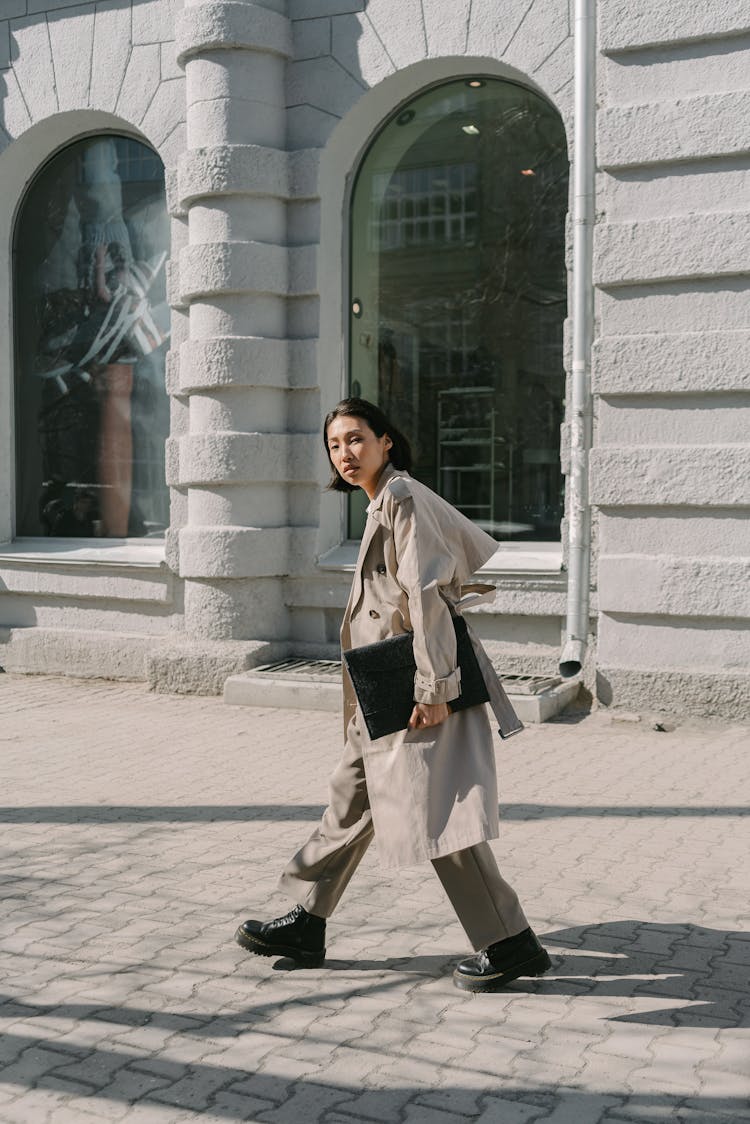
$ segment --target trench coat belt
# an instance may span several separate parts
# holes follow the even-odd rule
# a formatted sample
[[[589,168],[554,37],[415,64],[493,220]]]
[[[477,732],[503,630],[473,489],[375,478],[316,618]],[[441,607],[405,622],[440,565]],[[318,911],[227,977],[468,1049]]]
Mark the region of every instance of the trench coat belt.
[[[491,662],[481,642],[471,628],[467,621],[467,631],[472,643],[490,698],[490,706],[498,723],[498,731],[501,737],[505,739],[521,731],[524,727],[514,710]],[[463,615],[458,613],[454,610],[455,615]]]

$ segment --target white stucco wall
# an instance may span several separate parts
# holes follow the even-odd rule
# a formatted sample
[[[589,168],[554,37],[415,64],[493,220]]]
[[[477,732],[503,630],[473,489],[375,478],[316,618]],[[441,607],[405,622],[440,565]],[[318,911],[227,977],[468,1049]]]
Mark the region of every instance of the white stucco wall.
[[[459,4],[344,0],[293,0],[290,4],[295,51],[288,73],[288,144],[294,148],[316,143],[319,168],[317,199],[298,214],[297,232],[320,241],[318,253],[319,335],[316,381],[320,388],[321,409],[327,409],[346,392],[346,361],[348,321],[348,206],[352,178],[371,139],[398,105],[434,83],[477,72],[521,82],[543,94],[560,111],[570,136],[573,58],[569,2],[496,4],[487,0]],[[527,572],[534,562],[509,556],[504,565],[509,573],[492,577],[499,589],[493,610],[475,614],[474,622],[498,663],[529,673],[556,669],[565,607],[564,574]],[[349,573],[328,566],[288,578],[285,592],[304,652],[333,656],[337,650],[338,621],[348,593]],[[344,507],[339,496],[328,494],[320,499],[320,527],[315,552],[324,558],[345,536]],[[326,477],[323,456],[319,451],[319,479]]]
[[[8,544],[12,538],[15,473],[13,413],[13,291],[11,273],[13,228],[26,186],[50,156],[71,141],[98,131],[116,131],[146,141],[159,153],[170,177],[185,143],[184,75],[176,63],[173,0],[73,4],[13,0],[0,4],[0,190],[4,204],[0,218],[0,305],[5,329],[0,336],[0,663],[9,668],[144,678],[148,650],[181,627],[181,592],[163,560],[163,548],[145,545],[88,547],[45,541]],[[173,246],[180,244],[179,222],[173,225]]]
[[[432,83],[477,71],[535,87],[560,110],[570,138],[573,88],[572,1],[555,0],[269,0],[259,3],[106,0],[89,4],[4,0],[0,5],[0,291],[6,330],[0,338],[0,543],[13,533],[12,298],[10,270],[13,221],[26,185],[53,151],[79,136],[110,128],[150,142],[165,162],[172,227],[172,344],[166,373],[173,414],[167,459],[173,509],[164,557],[131,545],[125,555],[36,556],[28,548],[0,549],[0,634],[8,667],[150,677],[170,689],[217,690],[230,671],[276,653],[335,655],[339,620],[348,589],[342,501],[319,491],[326,474],[318,427],[323,413],[345,390],[348,192],[358,161],[378,127],[399,104]],[[599,0],[597,159],[595,433],[590,482],[597,515],[594,611],[599,633],[586,669],[605,703],[737,715],[750,698],[749,479],[750,362],[748,189],[750,182],[750,10],[745,0],[726,0],[694,10],[674,0]],[[565,602],[565,574],[513,571],[513,560],[497,581],[496,605],[474,618],[497,661],[526,672],[556,668]]]
[[[658,706],[700,714],[747,715],[750,692],[750,428],[750,314],[748,189],[750,178],[750,5],[729,2],[693,8],[666,0],[646,6],[601,0],[598,141],[599,184],[595,276],[598,289],[594,387],[598,400],[598,441],[592,457],[592,496],[600,512],[598,689],[601,700],[631,707]]]

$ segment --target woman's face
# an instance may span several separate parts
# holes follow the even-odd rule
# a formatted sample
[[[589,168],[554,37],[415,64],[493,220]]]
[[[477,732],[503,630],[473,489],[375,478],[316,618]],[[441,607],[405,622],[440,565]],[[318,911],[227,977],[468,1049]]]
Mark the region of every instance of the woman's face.
[[[338,416],[327,426],[326,439],[330,460],[341,477],[348,483],[362,488],[371,500],[374,495],[379,477],[388,459],[388,451],[393,445],[387,433],[378,438],[364,419],[358,417]]]

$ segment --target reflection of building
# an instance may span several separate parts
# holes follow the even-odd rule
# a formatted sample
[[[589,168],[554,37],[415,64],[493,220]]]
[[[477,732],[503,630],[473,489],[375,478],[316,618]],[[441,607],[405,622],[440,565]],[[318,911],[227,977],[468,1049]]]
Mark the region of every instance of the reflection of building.
[[[421,478],[493,529],[498,540],[559,541],[562,504],[559,436],[564,388],[562,337],[566,306],[564,248],[568,169],[565,132],[558,113],[544,98],[505,81],[458,79],[429,90],[390,120],[371,145],[359,169],[353,189],[352,209],[368,221],[352,223],[352,285],[361,309],[351,335],[352,379],[377,389],[379,401],[405,423],[418,448]],[[441,415],[450,395],[458,427],[472,431],[473,389],[481,386],[482,408],[493,417],[491,447],[444,436]],[[408,325],[408,352],[399,355],[390,326],[398,317]],[[362,344],[363,339],[376,338],[377,349]],[[349,532],[356,536],[362,528],[352,521]],[[372,368],[377,354],[378,379]]]
[[[231,670],[279,654],[333,655],[348,584],[362,502],[347,515],[336,496],[323,496],[319,419],[348,384],[381,399],[413,435],[423,478],[450,493],[498,537],[496,604],[477,619],[497,661],[520,672],[556,669],[566,597],[568,430],[563,326],[570,288],[565,259],[573,63],[567,6],[533,0],[521,21],[490,0],[459,6],[284,2],[235,4],[209,0],[177,11],[170,0],[132,0],[132,4],[82,4],[7,20],[11,51],[0,54],[2,74],[2,291],[14,323],[0,341],[0,662],[10,668],[143,677],[169,689],[218,690]],[[750,18],[733,17],[725,5],[683,13],[676,25],[666,0],[630,8],[598,0],[595,426],[590,478],[597,524],[587,681],[603,701],[736,714],[749,697],[748,598],[747,303],[743,120]],[[71,354],[69,333],[81,330],[83,217],[92,197],[87,174],[118,204],[130,247],[90,252],[88,324],[116,310],[93,302],[97,282],[122,284],[125,314],[135,312],[135,269],[158,271],[144,313],[135,319],[130,348],[88,365]],[[116,488],[138,499],[143,518],[123,517],[94,518],[99,493]],[[84,139],[97,154],[86,173],[73,165]],[[137,246],[135,212],[156,234],[146,248]],[[41,489],[50,482],[48,525],[39,521]],[[61,484],[49,467],[53,454],[67,464]],[[171,303],[171,339],[157,312]],[[157,176],[158,198],[141,185]]]
[[[146,537],[164,532],[168,524],[168,498],[164,472],[164,442],[169,430],[168,403],[164,385],[164,368],[169,329],[164,270],[168,247],[163,165],[153,150],[132,138],[107,136],[78,140],[51,158],[26,194],[16,227],[16,328],[15,410],[18,430],[26,437],[16,456],[16,537]]]

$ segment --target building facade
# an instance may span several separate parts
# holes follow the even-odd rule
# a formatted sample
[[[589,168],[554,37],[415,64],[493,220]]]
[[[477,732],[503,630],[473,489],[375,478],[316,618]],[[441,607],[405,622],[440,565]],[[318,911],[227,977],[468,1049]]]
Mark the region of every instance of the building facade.
[[[319,429],[326,410],[348,392],[378,399],[416,444],[419,475],[496,536],[499,549],[482,575],[498,587],[493,605],[475,609],[474,621],[499,669],[530,674],[557,673],[568,628],[570,559],[580,550],[580,492],[570,489],[572,459],[587,472],[585,543],[591,572],[583,594],[582,680],[602,704],[732,717],[747,713],[750,694],[750,211],[750,3],[729,0],[695,10],[672,1],[597,0],[592,119],[576,125],[581,4],[567,0],[273,0],[246,2],[0,0],[0,182],[2,186],[0,289],[6,323],[0,348],[0,663],[9,670],[145,680],[162,691],[219,692],[232,672],[291,655],[333,659],[362,523],[362,506],[321,490],[328,474]],[[591,147],[595,174],[593,257],[586,276],[573,275],[575,138]],[[573,282],[594,302],[585,449],[572,393]]]

